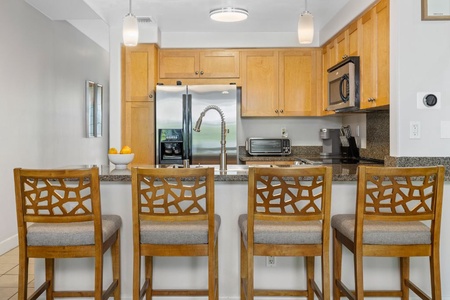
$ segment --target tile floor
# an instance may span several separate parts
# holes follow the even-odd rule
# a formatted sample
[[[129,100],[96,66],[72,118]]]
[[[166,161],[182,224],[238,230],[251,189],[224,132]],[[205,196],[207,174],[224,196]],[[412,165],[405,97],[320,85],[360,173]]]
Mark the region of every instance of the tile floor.
[[[16,248],[0,256],[0,300],[13,300],[18,299],[17,293],[18,287],[18,248]],[[28,279],[29,287],[29,293],[33,291],[34,281],[34,269],[33,260],[30,260],[29,281]]]

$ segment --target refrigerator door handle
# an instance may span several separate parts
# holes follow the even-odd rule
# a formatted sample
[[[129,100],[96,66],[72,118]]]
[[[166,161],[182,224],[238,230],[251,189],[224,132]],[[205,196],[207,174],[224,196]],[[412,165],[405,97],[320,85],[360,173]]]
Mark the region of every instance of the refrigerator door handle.
[[[192,96],[188,94],[182,94],[183,114],[182,126],[183,134],[183,157],[182,155],[183,160],[188,158],[191,163],[191,147],[192,139],[191,135],[192,129],[191,106],[192,100]]]
[[[187,151],[188,156],[187,159],[189,159],[189,162],[192,163],[192,147],[193,143],[192,138],[192,131],[193,133],[192,126],[192,94],[188,94],[187,97],[187,114],[186,112],[187,118],[187,123],[188,133],[187,131],[188,139],[188,153]]]

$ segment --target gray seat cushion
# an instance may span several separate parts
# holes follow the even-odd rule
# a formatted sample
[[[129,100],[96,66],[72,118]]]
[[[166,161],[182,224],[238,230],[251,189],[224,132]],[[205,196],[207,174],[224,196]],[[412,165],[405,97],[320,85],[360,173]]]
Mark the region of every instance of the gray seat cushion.
[[[430,228],[421,222],[417,221],[400,222],[384,221],[375,221],[365,220],[363,232],[363,244],[400,245],[423,244],[431,244],[431,237]],[[355,214],[340,214],[332,217],[331,226],[340,232],[345,236],[354,242],[354,234]]]
[[[322,244],[322,223],[319,221],[284,222],[277,222],[256,220],[254,227],[254,243],[257,244]],[[245,244],[247,240],[248,220],[248,214],[239,215],[238,223],[242,234],[243,233]]]
[[[27,240],[28,246],[63,246],[86,245],[94,245],[94,224],[92,220],[87,222],[65,223],[34,223],[28,227]],[[121,217],[117,215],[102,215],[103,241],[105,241],[121,228],[122,222]]]
[[[201,221],[191,221],[169,222],[147,221],[141,221],[140,229],[141,231],[141,244],[156,244],[160,245],[169,244],[173,245],[188,244],[208,244],[208,224],[206,219]],[[215,217],[215,237],[217,237],[221,222],[220,216],[216,214]]]

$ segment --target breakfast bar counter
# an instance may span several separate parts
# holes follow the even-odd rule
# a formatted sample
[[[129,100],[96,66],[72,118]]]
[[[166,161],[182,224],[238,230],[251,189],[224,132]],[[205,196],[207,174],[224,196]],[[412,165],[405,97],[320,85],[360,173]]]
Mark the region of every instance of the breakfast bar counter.
[[[238,216],[247,212],[247,171],[229,167],[228,174],[216,173],[215,190],[215,210],[222,220],[219,232],[219,291],[220,299],[240,299],[240,249],[240,233],[238,225]],[[121,231],[121,299],[132,299],[132,259],[133,255],[131,199],[131,173],[130,169],[118,170],[105,166],[100,168],[102,214],[117,214],[122,217],[123,225]],[[201,288],[207,285],[206,258],[200,257],[165,258],[158,256],[155,260],[155,272],[159,273],[154,282],[155,288],[169,288],[171,282],[178,288]],[[266,267],[265,257],[256,257],[255,262],[255,287],[264,287],[275,286],[281,289],[290,289],[305,281],[304,259],[288,257],[277,257],[275,267]],[[334,173],[332,191],[332,214],[355,213],[356,179],[356,165],[348,166],[333,166]],[[364,262],[370,270],[365,273],[365,284],[369,289],[397,287],[399,279],[397,268],[398,261],[393,259],[370,258]],[[87,288],[93,285],[93,272],[89,271],[93,261],[88,258],[78,260],[63,260],[57,261],[56,267],[61,275],[57,280],[57,285],[63,288],[76,283],[81,288]],[[450,252],[450,239],[443,238],[450,235],[450,219],[444,216],[450,212],[450,206],[444,201],[443,212],[441,248],[442,283],[450,281],[450,258],[443,254]],[[428,283],[427,261],[419,259],[411,263],[411,277],[418,282]],[[35,260],[35,287],[44,281],[44,261]],[[110,279],[110,258],[105,257],[105,282]],[[352,256],[344,251],[343,264],[352,265]],[[450,287],[443,285],[443,296],[450,296]],[[450,197],[450,188],[446,182],[444,200]],[[352,283],[352,273],[343,275],[345,282]],[[320,261],[316,259],[316,274],[320,274]],[[170,298],[190,300],[196,297]],[[424,290],[429,290],[429,286],[425,283]]]
[[[217,171],[217,165],[210,165],[216,167],[215,176],[215,182],[230,181],[234,181],[247,182],[248,178],[248,167],[257,166],[268,166],[280,168],[287,168],[295,165],[269,165],[262,162],[259,164],[255,164],[250,166],[246,165],[229,165],[227,171]],[[118,170],[113,167],[107,166],[101,166],[100,171],[100,181],[105,182],[131,182],[131,169]],[[357,164],[329,164],[333,169],[333,181],[357,181]],[[149,167],[156,167],[154,166],[146,166]],[[208,164],[203,166],[209,166]]]

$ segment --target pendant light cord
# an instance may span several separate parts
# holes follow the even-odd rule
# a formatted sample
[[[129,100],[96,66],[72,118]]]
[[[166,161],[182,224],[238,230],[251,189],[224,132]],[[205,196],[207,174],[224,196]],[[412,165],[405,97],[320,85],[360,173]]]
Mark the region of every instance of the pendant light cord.
[[[130,0],[129,3],[129,14],[132,14],[132,0]]]

